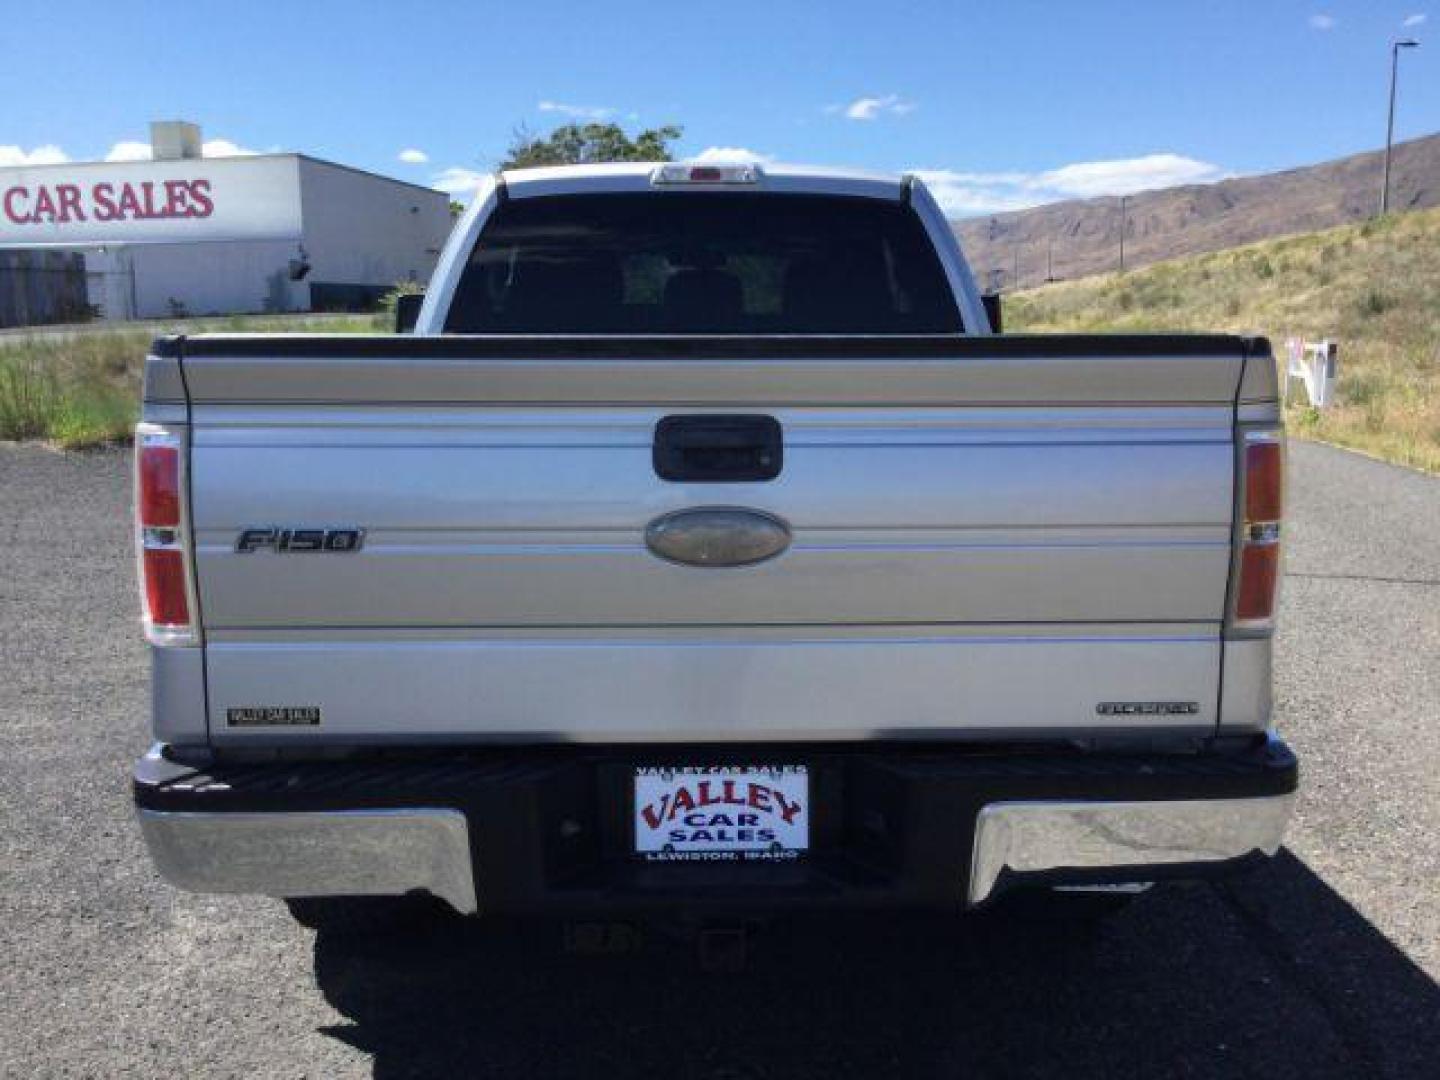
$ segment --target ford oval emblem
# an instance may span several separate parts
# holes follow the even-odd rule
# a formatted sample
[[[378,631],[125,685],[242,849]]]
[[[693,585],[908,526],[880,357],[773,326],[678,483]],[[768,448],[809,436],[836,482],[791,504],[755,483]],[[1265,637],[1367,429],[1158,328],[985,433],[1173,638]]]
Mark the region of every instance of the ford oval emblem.
[[[757,564],[781,554],[791,543],[791,531],[784,521],[770,514],[749,509],[714,507],[683,510],[664,515],[651,522],[646,528],[646,545],[654,554],[669,561],[686,565],[706,567],[733,567]]]

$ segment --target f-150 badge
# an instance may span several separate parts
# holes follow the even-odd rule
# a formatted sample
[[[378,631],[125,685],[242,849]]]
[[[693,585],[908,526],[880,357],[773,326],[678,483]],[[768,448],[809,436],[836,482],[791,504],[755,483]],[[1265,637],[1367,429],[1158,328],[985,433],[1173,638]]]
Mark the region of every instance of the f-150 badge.
[[[278,553],[348,553],[360,550],[364,539],[364,530],[356,528],[288,527],[267,526],[263,527],[247,527],[240,532],[235,543],[235,552],[247,555],[263,549]]]

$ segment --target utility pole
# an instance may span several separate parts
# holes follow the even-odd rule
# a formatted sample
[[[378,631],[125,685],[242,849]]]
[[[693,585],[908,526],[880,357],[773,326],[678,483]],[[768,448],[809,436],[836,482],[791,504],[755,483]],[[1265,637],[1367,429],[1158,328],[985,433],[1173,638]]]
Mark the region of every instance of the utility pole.
[[[1125,269],[1125,237],[1127,225],[1127,196],[1122,195],[1120,201],[1121,218],[1119,248],[1119,272],[1123,274]]]
[[[1018,243],[1013,250],[1013,262],[1012,289],[1017,291],[1020,287],[1019,262],[1019,248]]]
[[[1391,164],[1399,51],[1403,48],[1419,48],[1419,41],[1412,39],[1402,39],[1391,42],[1392,62],[1390,76],[1388,117],[1381,197],[1379,213],[1382,217],[1388,212],[1391,169]]]
[[[1047,238],[1047,272],[1046,279],[1047,283],[1055,281],[1053,270],[1053,236]]]

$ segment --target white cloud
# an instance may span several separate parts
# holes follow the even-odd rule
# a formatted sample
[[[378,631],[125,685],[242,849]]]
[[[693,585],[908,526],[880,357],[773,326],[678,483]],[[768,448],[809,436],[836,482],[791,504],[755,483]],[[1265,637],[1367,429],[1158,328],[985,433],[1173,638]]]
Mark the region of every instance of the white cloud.
[[[1100,195],[1121,195],[1184,184],[1211,182],[1222,178],[1225,173],[1215,165],[1173,153],[1158,153],[1135,158],[1074,164],[1044,173],[1037,178],[1039,187],[1075,197],[1090,197]]]
[[[1406,16],[1402,21],[1402,25],[1407,28],[1417,27],[1426,23],[1428,19],[1428,15],[1424,13],[1415,13]]]
[[[122,140],[113,144],[103,159],[108,162],[131,162],[152,160],[152,149],[149,142],[136,140]],[[247,156],[255,156],[259,151],[243,147],[230,140],[224,139],[205,140],[202,146],[202,156],[208,158]]]
[[[57,164],[66,162],[70,159],[59,146],[52,144],[45,144],[28,151],[17,145],[0,145],[0,166],[19,166]]]
[[[916,105],[895,94],[861,97],[845,105],[834,105],[827,107],[826,111],[830,113],[842,113],[847,119],[861,121],[873,121],[885,115],[902,116],[914,111]]]
[[[1334,17],[1328,14],[1322,13],[1311,15],[1308,20],[1310,27],[1318,31],[1328,31],[1334,29],[1338,24],[1338,20]]]
[[[543,100],[538,103],[538,111],[559,114],[572,119],[582,119],[596,121],[607,119],[615,115],[617,110],[611,107],[568,104],[547,100]]]
[[[429,162],[429,156],[424,151],[413,148],[407,148],[401,150],[397,156],[400,162],[408,164],[424,164]]]
[[[254,156],[260,152],[242,147],[232,141],[224,139],[205,140],[202,146],[202,153],[204,157],[219,157]]]
[[[1046,201],[1042,196],[1025,190],[1023,184],[1010,179],[1010,174],[975,174],[942,169],[919,169],[913,171],[925,184],[947,215],[957,217],[1012,211],[1025,209]]]
[[[774,156],[741,147],[728,147],[712,146],[687,159],[694,162],[710,164],[738,163],[743,164],[771,164],[776,160]]]
[[[108,162],[121,162],[150,160],[152,155],[150,143],[132,140],[123,140],[114,144],[107,153],[104,160]]]
[[[1040,172],[1001,172],[981,173],[939,169],[915,170],[948,215],[963,216],[1011,211],[1066,199],[1123,195],[1186,184],[1209,183],[1225,178],[1227,173],[1217,165],[1173,153],[1158,153],[1134,158],[1078,163]]]
[[[487,174],[476,170],[458,166],[450,166],[431,176],[431,186],[454,196],[469,195],[476,189]]]

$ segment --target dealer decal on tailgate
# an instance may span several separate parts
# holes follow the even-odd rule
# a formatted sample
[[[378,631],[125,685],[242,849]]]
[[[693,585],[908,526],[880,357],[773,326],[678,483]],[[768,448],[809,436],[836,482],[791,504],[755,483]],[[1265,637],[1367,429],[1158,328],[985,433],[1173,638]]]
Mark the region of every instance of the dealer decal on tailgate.
[[[321,724],[321,708],[314,706],[252,706],[248,707],[232,707],[227,709],[227,723],[229,727],[252,726],[315,726]]]
[[[637,767],[635,771],[635,849],[642,858],[654,861],[794,860],[809,847],[809,777],[805,766],[782,766]]]

